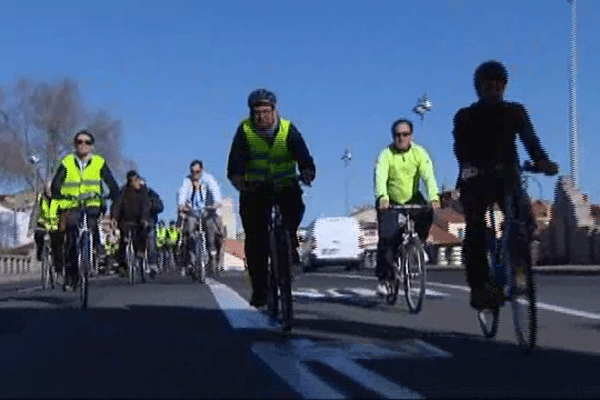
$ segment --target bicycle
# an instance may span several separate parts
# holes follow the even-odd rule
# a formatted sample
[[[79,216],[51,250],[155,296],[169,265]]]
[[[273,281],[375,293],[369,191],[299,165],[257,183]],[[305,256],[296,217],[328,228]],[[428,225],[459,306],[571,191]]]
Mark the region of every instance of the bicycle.
[[[215,274],[214,261],[210,256],[208,250],[206,233],[204,224],[209,212],[216,210],[212,207],[206,207],[200,212],[188,211],[188,217],[192,216],[197,218],[196,226],[192,234],[193,249],[194,259],[192,263],[193,268],[192,275],[192,280],[198,280],[199,283],[206,283],[206,278],[208,273]]]
[[[385,285],[387,290],[386,301],[391,305],[396,303],[401,283],[410,313],[417,313],[421,311],[426,289],[426,273],[424,256],[425,256],[423,244],[415,230],[415,223],[410,215],[410,211],[415,211],[431,209],[431,205],[409,204],[406,205],[390,205],[389,209],[401,211],[398,214],[398,220],[400,232],[400,244],[394,253],[393,264],[392,277],[386,281]]]
[[[88,223],[88,214],[89,210],[86,206],[86,201],[98,199],[105,200],[105,197],[96,193],[85,193],[78,197],[70,196],[65,196],[66,199],[77,201],[77,211],[79,215],[77,229],[77,238],[75,244],[76,248],[78,271],[80,287],[80,297],[82,308],[85,309],[88,307],[89,292],[89,281],[91,270],[94,264],[94,233],[90,231]],[[65,264],[63,261],[63,291],[66,291],[66,277]]]
[[[497,239],[496,224],[493,207],[494,203],[488,206],[491,225],[486,238],[486,253],[489,269],[488,282],[490,286],[498,290],[500,299],[496,305],[478,311],[478,319],[485,338],[494,338],[498,330],[500,309],[506,300],[510,301],[513,314],[513,323],[517,342],[529,352],[536,347],[538,326],[537,315],[537,302],[535,284],[533,279],[529,227],[526,219],[527,215],[522,203],[529,198],[523,185],[520,193],[505,195],[504,213],[504,227],[500,240]],[[527,161],[518,167],[522,183],[526,178],[526,173],[548,173]]]
[[[284,225],[276,195],[279,188],[276,181],[251,181],[247,183],[247,191],[259,191],[267,196],[270,209],[268,216],[269,260],[267,267],[267,291],[268,295],[267,308],[267,314],[271,320],[276,320],[279,315],[279,309],[281,305],[281,325],[283,332],[292,330],[293,314],[292,281],[291,270],[293,262],[291,236],[288,228]]]
[[[133,240],[133,232],[139,225],[135,223],[129,223],[124,225],[124,229],[126,232],[124,239],[126,260],[128,272],[129,285],[135,285],[135,280],[136,270],[139,271],[140,278],[142,283],[145,283],[145,269],[147,265],[147,248],[145,249],[143,258],[138,257],[135,252]]]
[[[48,286],[53,290],[55,286],[56,276],[55,271],[53,267],[50,232],[48,230],[44,230],[43,246],[42,250],[41,261],[41,276],[42,286],[44,290],[48,288]]]

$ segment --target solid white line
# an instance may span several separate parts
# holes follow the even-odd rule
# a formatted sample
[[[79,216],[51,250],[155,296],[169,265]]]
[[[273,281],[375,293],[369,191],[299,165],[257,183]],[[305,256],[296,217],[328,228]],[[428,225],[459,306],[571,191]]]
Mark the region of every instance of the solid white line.
[[[538,302],[538,308],[556,312],[568,315],[580,317],[588,319],[596,320],[600,320],[600,314],[577,310],[540,302]]]
[[[208,285],[220,307],[226,316],[231,326],[235,329],[267,329],[278,325],[272,321],[264,314],[252,306],[234,290],[223,284],[214,280],[207,278]]]
[[[542,309],[559,313],[572,316],[580,317],[588,319],[596,320],[600,320],[600,314],[568,308],[538,301],[537,305],[539,309]],[[465,286],[447,284],[432,282],[426,282],[430,285],[460,290],[466,292],[470,292],[470,288]]]

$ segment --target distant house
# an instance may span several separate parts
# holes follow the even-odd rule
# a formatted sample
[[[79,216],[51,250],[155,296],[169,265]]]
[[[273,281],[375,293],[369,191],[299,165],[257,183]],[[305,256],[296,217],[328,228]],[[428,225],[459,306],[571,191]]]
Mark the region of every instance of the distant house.
[[[457,238],[459,242],[463,240],[466,224],[464,216],[452,207],[445,207],[437,210],[434,214],[434,219],[433,223],[441,228],[445,232],[450,234]]]

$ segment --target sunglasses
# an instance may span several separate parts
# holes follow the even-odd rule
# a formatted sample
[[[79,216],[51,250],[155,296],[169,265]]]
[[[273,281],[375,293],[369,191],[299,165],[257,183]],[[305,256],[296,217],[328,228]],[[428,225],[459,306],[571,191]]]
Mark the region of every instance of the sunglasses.
[[[94,143],[90,140],[77,140],[76,143],[77,145],[82,144],[91,145]]]
[[[413,134],[411,133],[413,132],[402,132],[398,133],[394,133],[394,136],[397,137],[407,137]]]

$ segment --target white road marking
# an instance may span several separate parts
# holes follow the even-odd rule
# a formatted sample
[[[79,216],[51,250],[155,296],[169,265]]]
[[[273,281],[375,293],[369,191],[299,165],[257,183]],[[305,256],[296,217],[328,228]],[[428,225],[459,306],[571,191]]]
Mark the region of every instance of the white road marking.
[[[424,398],[421,394],[395,383],[355,362],[356,359],[410,358],[419,357],[449,357],[451,354],[419,340],[408,340],[397,343],[393,350],[372,344],[355,344],[347,345],[335,343],[323,345],[308,339],[294,339],[286,342],[266,343],[262,342],[252,344],[252,351],[289,385],[304,398],[344,399],[348,397],[323,381],[304,364],[307,361],[318,361],[331,367],[368,389],[379,394],[385,398]],[[266,329],[278,325],[271,322],[268,317],[248,304],[238,293],[226,285],[209,278],[206,281],[216,300],[234,329]],[[298,292],[315,295],[314,290],[303,289]],[[334,289],[330,289],[335,295],[345,296]]]
[[[559,313],[572,316],[580,317],[588,319],[596,320],[600,320],[600,314],[568,308],[538,301],[537,305],[538,309],[542,309]],[[433,282],[428,282],[429,285],[454,289],[460,290],[466,292],[470,292],[470,288],[466,286],[453,285]]]
[[[43,289],[43,286],[41,285],[37,285],[39,286],[35,286],[21,289],[17,290],[17,293],[29,293]]]
[[[267,329],[278,325],[270,320],[266,315],[249,305],[249,303],[235,291],[226,285],[209,278],[207,278],[207,283],[220,307],[225,314],[231,326],[235,329]]]

